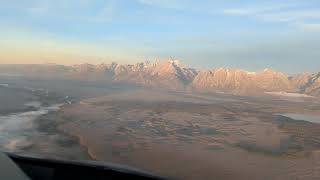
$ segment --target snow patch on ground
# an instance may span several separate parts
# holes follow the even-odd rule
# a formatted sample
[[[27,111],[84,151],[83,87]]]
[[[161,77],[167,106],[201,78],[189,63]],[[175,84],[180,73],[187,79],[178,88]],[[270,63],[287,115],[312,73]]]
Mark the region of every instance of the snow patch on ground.
[[[265,94],[273,95],[278,96],[294,97],[295,98],[315,98],[314,96],[306,95],[307,94],[296,93],[280,92],[265,92]]]
[[[9,84],[0,84],[1,87],[9,87]]]

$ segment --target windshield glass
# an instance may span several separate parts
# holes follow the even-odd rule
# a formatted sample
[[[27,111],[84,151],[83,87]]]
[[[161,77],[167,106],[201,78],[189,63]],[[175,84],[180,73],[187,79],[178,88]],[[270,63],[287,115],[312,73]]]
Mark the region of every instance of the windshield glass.
[[[320,72],[320,5],[318,0],[303,1],[299,0],[268,1],[248,0],[243,1],[179,0],[68,0],[21,0],[0,1],[0,150],[26,156],[66,160],[87,161],[94,163],[110,163],[138,169],[165,177],[176,179],[253,179],[298,180],[320,179]]]

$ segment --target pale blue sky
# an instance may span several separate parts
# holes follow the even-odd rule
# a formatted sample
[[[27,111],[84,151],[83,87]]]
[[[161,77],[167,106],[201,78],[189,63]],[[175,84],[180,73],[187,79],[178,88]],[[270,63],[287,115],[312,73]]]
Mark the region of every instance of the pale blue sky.
[[[179,59],[186,65],[201,68],[208,68],[220,66],[229,67],[237,67],[249,70],[259,70],[267,67],[290,73],[309,71],[313,72],[320,71],[320,0],[270,0],[266,1],[250,0],[126,0],[0,0],[0,50],[0,63],[39,63],[52,62],[69,64],[86,62],[97,63],[104,61],[119,61],[125,63],[134,63],[138,61],[159,59],[171,57]]]

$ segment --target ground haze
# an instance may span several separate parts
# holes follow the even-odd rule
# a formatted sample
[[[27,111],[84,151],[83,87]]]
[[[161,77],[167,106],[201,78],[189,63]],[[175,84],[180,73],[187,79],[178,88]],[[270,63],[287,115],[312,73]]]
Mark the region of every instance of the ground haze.
[[[79,76],[20,76],[6,73],[0,76],[0,114],[0,144],[1,150],[28,155],[54,158],[105,162],[134,167],[167,177],[178,179],[280,179],[316,179],[320,177],[319,171],[320,123],[320,108],[319,97],[293,92],[271,92],[254,94],[242,94],[219,91],[206,92],[166,88],[161,88],[94,76],[83,78]]]

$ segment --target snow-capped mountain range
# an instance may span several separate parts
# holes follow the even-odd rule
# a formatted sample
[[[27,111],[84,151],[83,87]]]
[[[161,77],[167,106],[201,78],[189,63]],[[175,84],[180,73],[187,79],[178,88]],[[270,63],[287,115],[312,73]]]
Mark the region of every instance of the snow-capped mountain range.
[[[300,93],[315,96],[320,96],[320,73],[314,74],[303,73],[293,76],[289,76],[283,73],[267,69],[255,72],[249,72],[244,70],[238,69],[219,68],[208,70],[201,70],[201,71],[183,66],[178,60],[168,60],[166,61],[157,61],[153,63],[148,61],[132,65],[115,63],[94,65],[92,64],[82,64],[71,66],[66,66],[53,64],[35,65],[0,65],[0,72],[3,73],[42,74],[43,76],[48,75],[60,75],[81,78],[103,78],[119,82],[125,82],[137,84],[145,86],[178,90],[182,90],[208,92],[224,92],[236,94],[256,94],[268,92],[279,92]]]

